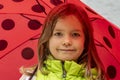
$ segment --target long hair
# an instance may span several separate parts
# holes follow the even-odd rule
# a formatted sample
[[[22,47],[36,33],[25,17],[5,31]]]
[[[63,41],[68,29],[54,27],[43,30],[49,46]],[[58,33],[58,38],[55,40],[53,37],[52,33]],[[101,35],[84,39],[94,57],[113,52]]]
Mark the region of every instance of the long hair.
[[[99,76],[101,76],[103,73],[104,69],[102,63],[99,58],[97,52],[94,42],[93,31],[93,29],[90,22],[89,18],[87,14],[83,8],[74,4],[69,3],[66,3],[59,5],[51,10],[49,14],[48,14],[46,19],[43,25],[43,29],[40,37],[38,43],[38,54],[39,64],[38,64],[40,71],[43,65],[44,60],[46,60],[48,55],[50,54],[49,50],[47,45],[49,40],[52,35],[54,29],[58,19],[63,18],[69,15],[73,15],[82,23],[83,27],[83,31],[85,35],[85,44],[84,42],[85,49],[80,57],[79,56],[78,62],[83,62],[87,64],[87,67],[86,65],[88,75],[90,75],[91,71],[90,70],[92,66],[91,63],[92,62],[94,63],[94,67],[96,67],[98,71]]]

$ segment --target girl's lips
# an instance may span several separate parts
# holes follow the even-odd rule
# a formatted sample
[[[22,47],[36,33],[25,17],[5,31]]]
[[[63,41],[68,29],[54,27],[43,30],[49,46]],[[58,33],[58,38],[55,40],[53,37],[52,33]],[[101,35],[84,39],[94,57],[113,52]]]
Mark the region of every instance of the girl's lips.
[[[56,50],[63,51],[75,51],[75,49],[58,49]]]

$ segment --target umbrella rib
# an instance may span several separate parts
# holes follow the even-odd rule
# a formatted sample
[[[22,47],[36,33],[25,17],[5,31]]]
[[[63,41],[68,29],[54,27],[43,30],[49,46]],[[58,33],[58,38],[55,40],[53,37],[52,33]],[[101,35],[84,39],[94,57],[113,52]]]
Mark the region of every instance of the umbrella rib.
[[[45,1],[41,0],[45,5],[52,9],[53,8],[49,6]]]
[[[21,16],[28,19],[29,20],[30,20],[32,19],[28,17],[23,14],[20,14]]]
[[[12,15],[16,14],[25,15],[33,16],[37,17],[46,18],[45,16],[34,15],[32,14],[20,13],[0,13],[1,14],[14,14]]]
[[[6,53],[0,57],[0,59],[1,59],[8,55],[9,53],[10,55],[10,51],[11,52],[19,47],[27,42],[31,40],[34,40],[39,39],[37,38],[34,39],[34,37],[40,35],[40,33],[36,35],[31,38],[30,38],[27,40],[23,42],[11,50]]]
[[[113,56],[115,60],[120,64],[120,63],[112,54],[103,44],[102,46],[102,42],[101,44],[98,40],[95,39],[95,40],[98,44],[95,45],[105,48],[112,56],[112,58]]]
[[[42,11],[47,15],[47,13],[43,10],[44,9],[40,7]],[[37,2],[39,6],[41,6],[41,5],[38,0],[35,1]]]

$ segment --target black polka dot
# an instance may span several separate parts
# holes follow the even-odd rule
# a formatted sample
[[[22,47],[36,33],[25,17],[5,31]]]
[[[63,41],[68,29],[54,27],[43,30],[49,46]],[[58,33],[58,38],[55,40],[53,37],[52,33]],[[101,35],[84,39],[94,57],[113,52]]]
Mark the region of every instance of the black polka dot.
[[[1,3],[0,5],[0,9],[2,9],[4,7]]]
[[[25,0],[23,0],[12,0],[15,2],[21,2]]]
[[[5,40],[0,40],[0,51],[5,50],[7,48],[8,44],[9,43]]]
[[[91,8],[85,7],[87,11],[88,11],[96,15],[97,15],[97,13],[90,9]]]
[[[33,58],[34,56],[34,52],[32,48],[28,47],[26,49],[25,47],[22,51],[22,53],[21,53],[23,58],[28,60]]]
[[[115,38],[115,33],[111,25],[108,27],[109,34],[113,37],[111,38]]]
[[[11,19],[7,19],[3,21],[2,24],[2,28],[6,30],[10,30],[14,28],[15,26],[15,24],[13,20]]]
[[[41,5],[33,5],[32,7],[32,11],[40,13],[43,12],[45,12],[45,8]]]
[[[64,3],[60,0],[50,0],[51,3],[56,6],[62,3]]]
[[[112,48],[112,46],[109,40],[107,39],[109,38],[103,37],[103,39],[106,44],[109,48]]]
[[[107,67],[107,73],[109,77],[109,78],[114,79],[116,76],[116,68],[112,65],[111,65]]]
[[[28,23],[28,27],[33,30],[36,30],[40,28],[42,24],[37,20],[30,20]]]

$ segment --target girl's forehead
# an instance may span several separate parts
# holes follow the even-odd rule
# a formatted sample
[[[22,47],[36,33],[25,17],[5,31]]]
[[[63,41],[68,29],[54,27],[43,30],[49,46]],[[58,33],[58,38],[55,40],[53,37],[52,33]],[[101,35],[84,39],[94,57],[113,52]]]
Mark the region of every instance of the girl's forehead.
[[[68,15],[70,16],[67,16],[63,18],[58,19],[57,23],[56,24],[54,29],[58,29],[56,30],[61,29],[78,29],[79,30],[80,28],[80,31],[83,26],[81,22],[75,17],[77,16],[72,15]]]
[[[61,17],[58,18],[57,23],[60,22],[67,22],[68,21],[74,23],[72,22],[76,23],[80,23],[81,24],[82,23],[77,16],[76,16],[72,14],[70,15],[68,15]]]

